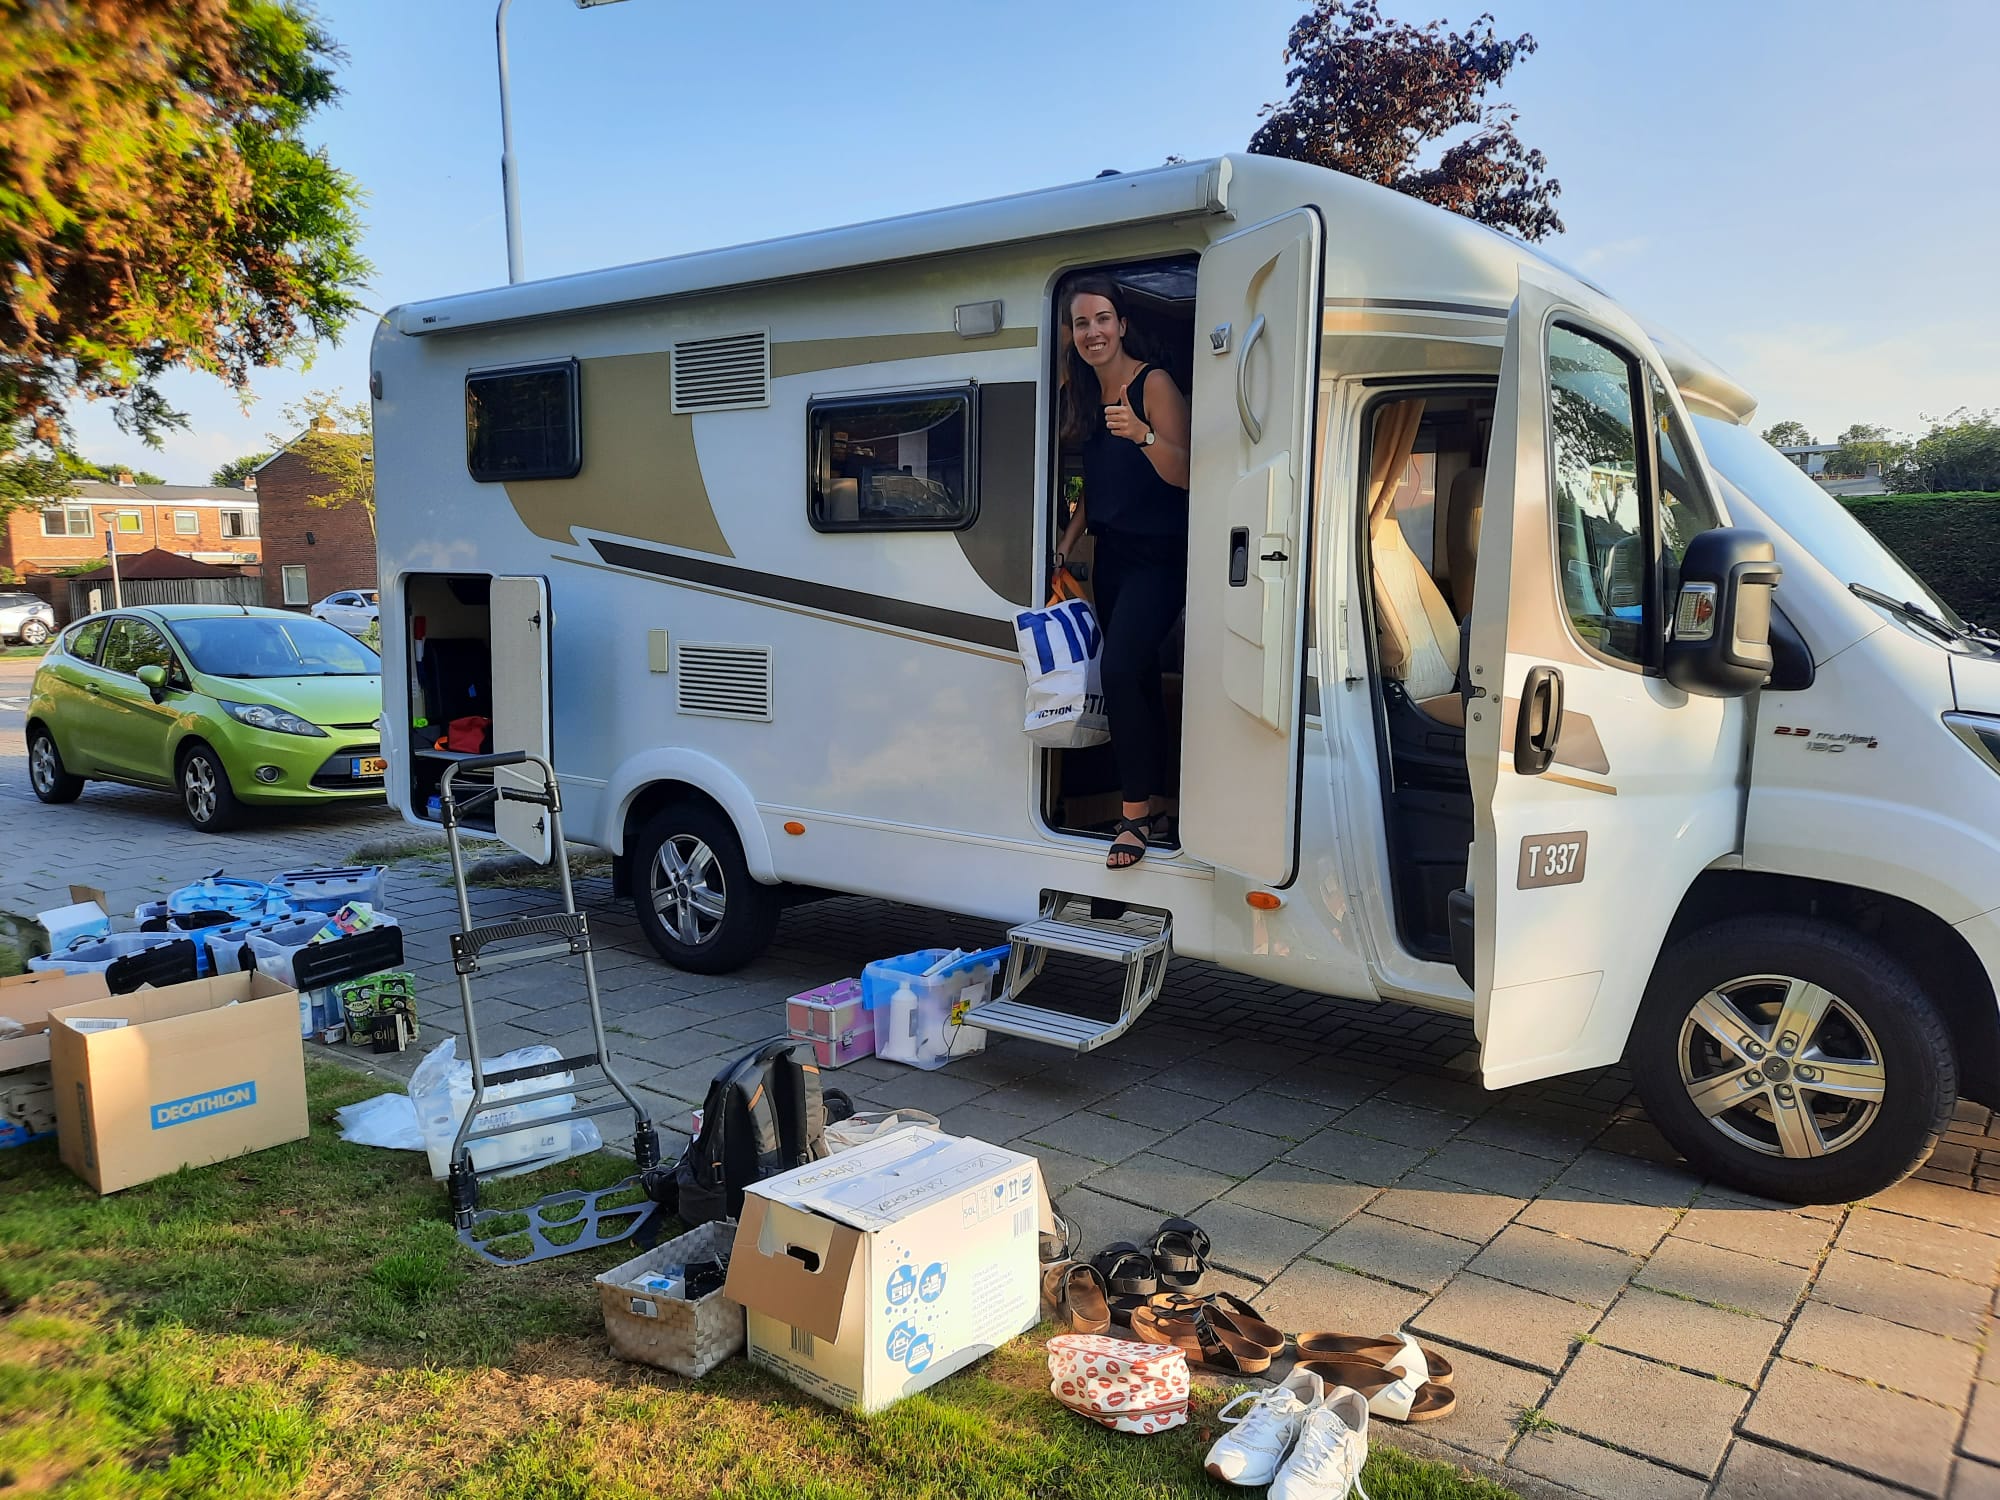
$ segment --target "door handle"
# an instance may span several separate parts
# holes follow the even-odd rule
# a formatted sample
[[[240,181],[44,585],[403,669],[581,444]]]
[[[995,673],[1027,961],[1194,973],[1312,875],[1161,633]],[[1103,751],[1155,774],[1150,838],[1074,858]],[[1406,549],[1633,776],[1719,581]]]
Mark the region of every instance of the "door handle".
[[[1249,569],[1249,535],[1247,527],[1238,527],[1231,530],[1229,555],[1228,582],[1230,587],[1246,587]]]
[[[1513,750],[1514,767],[1517,773],[1532,776],[1544,773],[1553,761],[1560,734],[1564,700],[1563,678],[1559,670],[1551,666],[1539,665],[1530,669],[1523,684]]]
[[[1263,425],[1250,408],[1248,388],[1248,363],[1252,350],[1265,332],[1266,320],[1260,313],[1253,321],[1245,336],[1239,352],[1237,375],[1236,397],[1240,420],[1253,445],[1261,441]]]

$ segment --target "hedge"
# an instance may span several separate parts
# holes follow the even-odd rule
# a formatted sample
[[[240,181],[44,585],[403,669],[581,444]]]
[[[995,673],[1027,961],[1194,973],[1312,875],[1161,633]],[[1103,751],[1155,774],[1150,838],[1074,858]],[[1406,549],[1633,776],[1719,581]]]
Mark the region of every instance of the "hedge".
[[[1951,493],[1842,497],[1842,502],[1856,518],[1965,618],[1981,623],[2000,624],[2000,493],[1961,492]]]

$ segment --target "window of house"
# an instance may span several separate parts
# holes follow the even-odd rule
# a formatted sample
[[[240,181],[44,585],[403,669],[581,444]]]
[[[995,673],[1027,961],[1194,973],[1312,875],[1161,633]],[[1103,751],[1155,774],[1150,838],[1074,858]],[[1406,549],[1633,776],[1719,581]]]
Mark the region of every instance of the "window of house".
[[[242,510],[222,510],[221,515],[222,535],[226,538],[253,538],[258,536],[258,512]]]
[[[94,530],[89,509],[83,506],[57,506],[41,510],[41,534],[46,537],[87,537],[92,535]]]
[[[119,511],[116,517],[116,531],[122,534],[138,534],[143,530],[142,515],[136,511]]]
[[[161,633],[146,621],[130,617],[117,617],[111,623],[100,664],[104,669],[131,675],[147,664],[170,668],[173,663],[172,652]]]
[[[199,515],[193,511],[176,511],[173,516],[175,534],[193,536],[199,533]]]
[[[976,466],[968,460],[976,450],[974,391],[971,387],[904,395],[817,399],[809,402],[809,520],[819,531],[950,530],[969,526],[977,516]]]
[[[581,468],[578,361],[569,359],[512,369],[468,374],[466,381],[467,466],[473,479],[482,482],[570,478]]]
[[[302,564],[281,567],[284,605],[304,606],[310,602],[307,584],[307,570]]]

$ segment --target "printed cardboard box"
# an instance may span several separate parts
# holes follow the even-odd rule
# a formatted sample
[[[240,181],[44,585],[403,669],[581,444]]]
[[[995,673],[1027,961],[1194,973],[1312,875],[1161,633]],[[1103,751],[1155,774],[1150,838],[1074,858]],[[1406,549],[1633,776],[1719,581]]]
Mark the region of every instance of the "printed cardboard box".
[[[725,1294],[746,1309],[748,1358],[840,1409],[870,1412],[931,1385],[1033,1327],[1038,1319],[1037,1236],[1041,1197],[1038,1162],[1013,1151],[915,1125],[747,1188],[733,1248]]]
[[[50,972],[31,972],[0,980],[0,1015],[24,1026],[24,1034],[0,1040],[0,1073],[49,1061],[48,1019],[50,1010],[107,996],[108,992],[103,973],[74,975]]]
[[[297,993],[268,975],[241,972],[52,1009],[49,1042],[55,1091],[60,1156],[66,1165],[103,1194],[141,1183],[188,1165],[207,1165],[303,1137],[308,1131]]]

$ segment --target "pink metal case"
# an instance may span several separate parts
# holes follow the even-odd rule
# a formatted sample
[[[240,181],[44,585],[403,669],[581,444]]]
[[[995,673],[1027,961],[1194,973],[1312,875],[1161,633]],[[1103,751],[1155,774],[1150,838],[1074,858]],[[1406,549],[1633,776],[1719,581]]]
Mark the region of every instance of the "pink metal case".
[[[861,984],[858,979],[846,979],[790,997],[787,1002],[788,1033],[794,1038],[811,1042],[818,1064],[829,1069],[875,1053],[874,1017],[864,1009]]]

